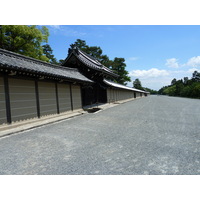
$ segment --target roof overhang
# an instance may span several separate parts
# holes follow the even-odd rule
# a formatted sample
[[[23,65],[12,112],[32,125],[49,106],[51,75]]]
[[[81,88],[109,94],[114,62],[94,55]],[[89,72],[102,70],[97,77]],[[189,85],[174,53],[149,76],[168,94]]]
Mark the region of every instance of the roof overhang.
[[[75,47],[69,49],[69,53],[67,57],[63,63],[62,62],[62,66],[68,66],[66,65],[70,64],[70,60],[73,56],[80,62],[84,65],[88,67],[89,68],[104,74],[108,75],[112,77],[119,77],[119,75],[115,73],[110,69],[101,64],[97,59],[80,50],[79,48]]]
[[[2,49],[0,49],[0,67],[2,72],[11,71],[14,73],[24,74],[25,75],[32,74],[41,75],[46,77],[59,79],[63,79],[67,81],[72,81],[81,82],[92,83],[94,82],[83,75],[76,69],[69,68],[56,65],[45,62],[25,56],[15,53]]]
[[[111,87],[116,88],[127,90],[130,90],[135,92],[144,93],[148,94],[150,92],[148,92],[134,88],[133,88],[119,84],[105,79],[102,81],[107,85]]]

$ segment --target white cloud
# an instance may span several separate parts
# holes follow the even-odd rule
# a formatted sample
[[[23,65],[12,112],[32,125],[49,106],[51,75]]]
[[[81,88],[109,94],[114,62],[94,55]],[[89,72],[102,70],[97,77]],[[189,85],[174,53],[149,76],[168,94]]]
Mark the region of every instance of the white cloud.
[[[61,27],[60,25],[49,25],[51,28],[59,30]]]
[[[180,66],[178,63],[178,59],[174,58],[169,58],[171,59],[167,59],[165,64],[167,67],[174,68],[179,68]]]
[[[85,33],[87,32],[80,31],[72,26],[62,25],[49,25],[50,30],[55,34],[57,34],[66,36],[71,37],[81,37],[87,34]]]
[[[200,67],[200,56],[198,56],[190,58],[186,64],[187,65],[193,67]]]
[[[185,78],[183,77],[187,77],[191,78],[194,71],[199,71],[198,67],[200,67],[200,56],[189,58],[187,62],[183,63],[179,63],[177,58],[173,58],[167,59],[165,65],[166,66],[172,68],[170,69],[162,69],[152,68],[148,70],[133,70],[129,72],[129,77],[130,75],[132,79],[132,83],[127,84],[131,86],[134,79],[139,78],[141,82],[143,87],[147,87],[153,89],[158,90],[162,87],[168,85],[170,85],[172,80],[175,78],[178,80]]]
[[[131,57],[128,59],[134,61],[140,59],[137,57]]]
[[[129,73],[130,76],[141,78],[141,77],[143,78],[147,77],[145,78],[154,78],[158,77],[165,76],[169,75],[169,72],[165,70],[160,70],[156,68],[152,68],[148,70],[133,70],[130,72]]]
[[[195,71],[199,71],[200,70],[196,68],[192,68],[190,69],[186,72],[191,74]]]

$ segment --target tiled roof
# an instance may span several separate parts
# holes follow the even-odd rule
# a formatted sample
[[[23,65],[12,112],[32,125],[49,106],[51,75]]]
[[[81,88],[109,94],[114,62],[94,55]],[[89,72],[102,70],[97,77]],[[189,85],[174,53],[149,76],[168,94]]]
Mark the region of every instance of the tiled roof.
[[[0,49],[0,68],[2,68],[12,70],[23,71],[31,73],[35,73],[38,74],[51,76],[69,80],[70,79],[82,82],[93,82],[81,74],[78,70],[78,69],[62,67],[62,66],[52,64],[45,62],[32,58],[15,53],[6,50]]]
[[[90,68],[91,68],[104,73],[109,74],[109,75],[114,77],[118,77],[119,76],[110,69],[101,64],[97,59],[90,55],[80,50],[79,48],[75,47],[73,49],[69,49],[69,53],[70,52],[68,56],[63,64],[64,66],[68,61],[68,59],[73,55],[71,54],[75,55],[76,58],[84,64]]]
[[[105,79],[102,81],[107,85],[113,87],[122,89],[131,90],[135,92],[150,93],[148,92],[134,88],[133,88],[119,84]]]

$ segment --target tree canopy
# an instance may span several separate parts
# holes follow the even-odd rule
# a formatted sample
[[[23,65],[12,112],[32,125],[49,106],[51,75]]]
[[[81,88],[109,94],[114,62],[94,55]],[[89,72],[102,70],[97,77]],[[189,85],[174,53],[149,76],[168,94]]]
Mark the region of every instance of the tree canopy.
[[[52,48],[51,48],[49,44],[46,44],[42,46],[43,50],[43,52],[47,58],[48,58],[50,63],[54,64],[58,64],[57,59],[54,57]]]
[[[46,53],[43,52],[46,47],[45,47],[41,45],[48,42],[49,32],[47,27],[45,26],[41,26],[39,27],[35,25],[27,26],[29,25],[0,25],[0,48],[1,48],[14,52],[24,55],[32,57],[40,60],[49,62],[52,59],[48,57]]]
[[[145,91],[149,92],[151,94],[157,94],[158,92],[158,91],[145,87],[143,87],[141,82],[137,77],[133,82],[133,88],[134,88]]]
[[[171,83],[171,85],[162,87],[158,92],[160,94],[162,94],[172,96],[188,97],[195,98],[200,98],[200,73],[196,71],[194,71],[193,75],[192,73],[192,77],[190,80],[188,77],[184,77],[182,81],[182,79],[180,80],[173,79]]]
[[[144,90],[144,88],[142,86],[141,82],[137,77],[133,82],[133,87],[140,90]]]

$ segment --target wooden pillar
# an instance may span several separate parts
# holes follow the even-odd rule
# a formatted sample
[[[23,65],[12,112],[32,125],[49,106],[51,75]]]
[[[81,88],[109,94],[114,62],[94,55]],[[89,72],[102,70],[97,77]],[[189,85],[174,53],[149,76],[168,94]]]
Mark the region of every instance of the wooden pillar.
[[[56,82],[55,81],[55,86],[56,100],[57,110],[57,114],[60,114],[59,104],[58,93],[58,86]]]
[[[38,80],[35,80],[35,91],[36,101],[37,113],[37,117],[40,118],[40,108],[39,95],[38,82]]]
[[[72,85],[70,83],[70,93],[71,107],[72,112],[73,110],[73,100],[72,89]]]
[[[10,124],[12,123],[11,114],[10,98],[9,87],[8,76],[6,73],[4,76],[4,85],[5,97],[6,109],[7,123]]]
[[[80,89],[81,97],[81,106],[83,109],[83,96],[82,85],[80,85]]]

